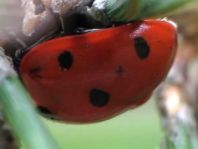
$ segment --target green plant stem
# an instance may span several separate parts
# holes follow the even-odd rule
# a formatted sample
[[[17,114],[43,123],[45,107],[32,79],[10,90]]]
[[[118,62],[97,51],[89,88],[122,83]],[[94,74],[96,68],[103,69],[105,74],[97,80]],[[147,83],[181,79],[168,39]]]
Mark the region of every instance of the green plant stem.
[[[12,129],[19,140],[21,140],[27,149],[57,149],[57,147],[50,136],[48,134],[42,123],[37,115],[29,96],[21,84],[17,76],[13,76],[7,78],[2,81],[1,80],[0,89],[0,104],[2,107],[5,117],[9,123]]]
[[[107,18],[108,18],[113,22],[124,22],[124,23],[135,20],[158,16],[172,11],[179,7],[180,7],[189,2],[195,1],[193,0],[95,0],[95,1],[92,8],[93,12],[100,11],[101,11],[106,14]],[[102,19],[105,17],[100,17],[98,18]]]
[[[0,46],[0,108],[4,115],[5,119],[9,124],[10,125],[14,135],[16,136],[18,142],[22,143],[27,149],[58,149],[58,148],[44,126],[39,117],[34,107],[34,105],[31,101],[31,99],[27,92],[24,88],[20,81],[20,80],[17,75],[13,69],[11,64],[7,57],[4,53],[4,51]]]
[[[194,1],[192,0],[149,0],[145,1],[147,0],[142,0],[142,9],[140,14],[138,15],[141,17],[151,17],[156,16],[163,15],[169,12],[173,11],[182,6],[188,3]]]
[[[29,95],[27,95],[25,90],[16,76],[12,77],[9,77],[4,80],[0,83],[0,103],[2,107],[5,116],[16,136],[19,140],[21,140],[24,145],[27,149],[57,149],[57,147],[52,140],[52,139],[47,132],[43,126],[33,106],[29,99],[30,99]]]

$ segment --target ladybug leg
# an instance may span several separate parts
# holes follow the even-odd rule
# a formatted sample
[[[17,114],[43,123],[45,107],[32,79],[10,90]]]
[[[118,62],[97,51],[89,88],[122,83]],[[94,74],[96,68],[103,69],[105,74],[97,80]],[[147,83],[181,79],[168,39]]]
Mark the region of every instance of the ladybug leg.
[[[88,29],[101,28],[111,26],[111,23],[107,17],[104,13],[105,12],[100,11],[93,6],[94,0],[90,0],[72,1],[70,2],[66,1],[46,0],[48,1],[40,0],[30,0],[28,1],[22,0],[23,5],[22,5],[25,11],[25,15],[23,21],[23,32],[26,36],[30,37],[37,38],[36,41],[38,43],[46,39],[46,37],[53,35],[60,35],[60,36],[72,34],[76,33],[76,29],[78,30],[79,28],[84,29]]]
[[[66,30],[64,24],[64,20],[62,15],[59,15],[58,20],[59,18],[60,25],[61,29],[60,27],[61,33],[64,33]]]
[[[65,18],[63,14],[57,13],[50,9],[50,11],[54,18],[57,25],[57,31],[58,29],[57,34],[61,34],[58,36],[65,35],[67,32],[67,28],[66,30],[67,26],[65,24]]]
[[[93,0],[88,3],[90,4],[80,6],[75,9],[70,11],[70,12],[65,13],[57,12],[52,9],[50,9],[50,11],[53,15],[58,25],[60,36],[64,36],[67,35],[84,33],[84,31],[86,32],[90,32],[86,30],[90,30],[100,28],[104,28],[112,26],[112,24],[104,13],[104,12],[93,9],[92,8]]]

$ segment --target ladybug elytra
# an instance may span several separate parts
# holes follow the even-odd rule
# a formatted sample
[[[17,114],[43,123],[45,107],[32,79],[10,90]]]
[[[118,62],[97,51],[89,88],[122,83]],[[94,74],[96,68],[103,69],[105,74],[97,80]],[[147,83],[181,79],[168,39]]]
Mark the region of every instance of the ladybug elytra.
[[[161,20],[144,20],[109,28],[94,31],[77,35],[73,35],[56,38],[42,43],[29,50],[23,57],[20,63],[19,72],[23,81],[36,103],[40,111],[52,118],[56,118],[62,121],[70,122],[83,123],[94,122],[108,119],[122,112],[140,105],[146,102],[151,95],[153,91],[165,77],[173,61],[176,50],[177,39],[176,28],[172,24],[167,21]]]

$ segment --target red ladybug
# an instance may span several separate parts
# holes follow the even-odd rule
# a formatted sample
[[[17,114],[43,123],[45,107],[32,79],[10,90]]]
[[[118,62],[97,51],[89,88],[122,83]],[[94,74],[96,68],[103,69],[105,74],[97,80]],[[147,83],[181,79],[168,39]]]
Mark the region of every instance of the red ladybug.
[[[169,22],[162,20],[145,20],[123,25],[77,35],[61,37],[43,43],[31,49],[22,59],[20,65],[19,72],[23,80],[25,85],[31,94],[41,112],[53,118],[57,118],[61,121],[83,123],[94,122],[108,119],[122,112],[140,105],[147,101],[156,87],[165,77],[173,61],[176,50],[177,39],[176,28]]]

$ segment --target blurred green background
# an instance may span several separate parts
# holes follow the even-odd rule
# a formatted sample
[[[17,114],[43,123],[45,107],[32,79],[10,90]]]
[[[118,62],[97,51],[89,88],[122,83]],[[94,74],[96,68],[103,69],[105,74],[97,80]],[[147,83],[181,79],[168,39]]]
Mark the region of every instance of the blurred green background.
[[[58,123],[53,121],[50,121],[43,119],[55,139],[58,143],[61,149],[155,149],[159,148],[161,137],[159,121],[153,98],[147,102],[147,103],[140,107],[136,109],[127,112],[112,119],[102,122],[93,124],[79,125]],[[0,29],[5,28],[14,30],[21,27],[21,18],[22,14],[20,10],[20,4],[18,0],[0,0]]]
[[[65,124],[61,124],[56,122],[50,121],[46,121],[46,125],[49,127],[50,131],[60,146],[61,149],[155,149],[159,148],[161,137],[159,121],[155,107],[154,99],[150,99],[147,103],[140,107],[133,110],[129,111],[114,118],[103,122],[93,124],[83,125]]]

